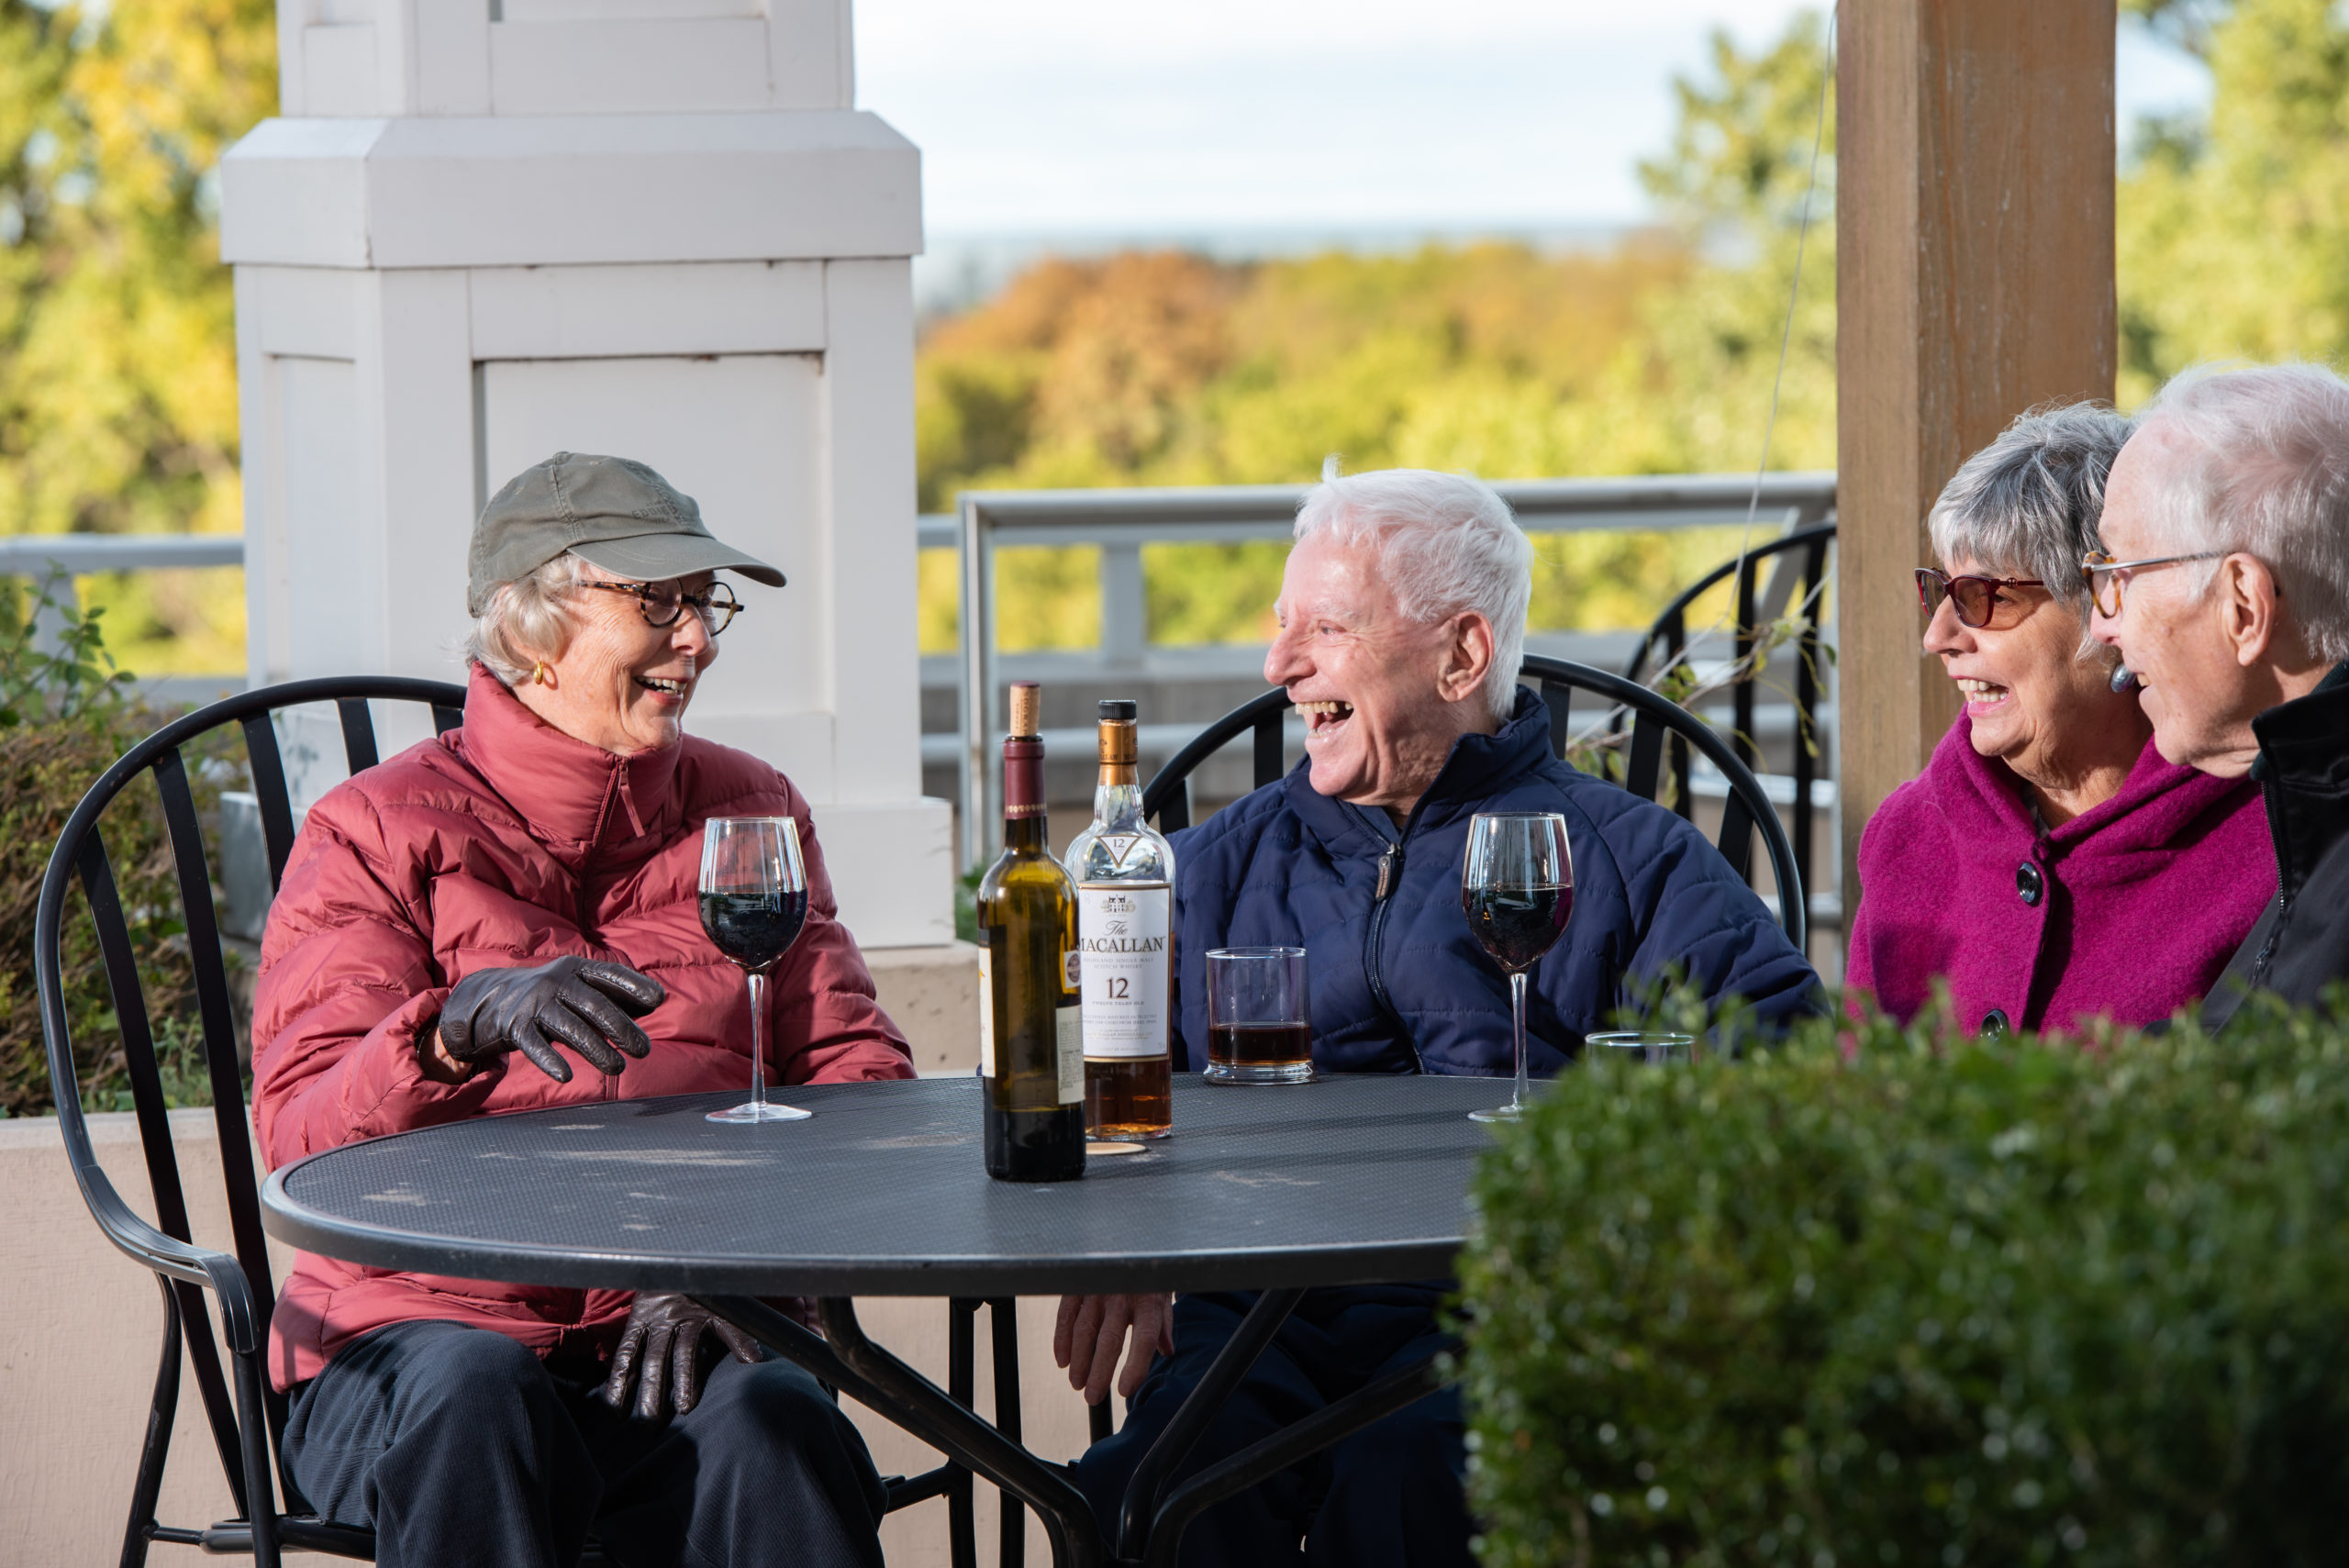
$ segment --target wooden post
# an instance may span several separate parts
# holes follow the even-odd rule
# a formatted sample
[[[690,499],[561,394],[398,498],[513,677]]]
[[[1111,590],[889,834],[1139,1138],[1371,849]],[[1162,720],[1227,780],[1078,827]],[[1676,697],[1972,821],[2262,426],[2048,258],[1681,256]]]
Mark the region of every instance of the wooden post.
[[[1959,709],[1954,685],[1919,648],[1922,625],[1911,570],[1931,562],[1926,511],[1958,464],[2026,409],[2050,400],[2112,396],[2116,359],[2114,274],[2114,0],[1842,0],[1838,20],[1838,260],[1840,747],[1846,917],[1855,905],[1857,841],[1868,817],[1893,788],[1917,775]]]

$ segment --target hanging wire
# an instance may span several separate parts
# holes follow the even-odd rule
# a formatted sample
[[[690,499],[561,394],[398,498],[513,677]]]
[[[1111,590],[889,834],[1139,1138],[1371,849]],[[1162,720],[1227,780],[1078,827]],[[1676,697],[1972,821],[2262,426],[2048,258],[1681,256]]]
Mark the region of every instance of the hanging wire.
[[[1799,213],[1797,247],[1787,309],[1760,451],[1733,572],[1727,580],[1733,584],[1741,581],[1757,519],[1760,495],[1766,475],[1796,317],[1822,148],[1825,112],[1835,77],[1837,39],[1835,12],[1830,9],[1825,45],[1825,61],[1815,115],[1813,145],[1809,154],[1805,189]],[[1768,652],[1759,639],[1753,651],[1692,689],[1681,701],[1691,706],[1700,696],[1735,684]],[[1598,727],[1610,725],[1624,709],[1619,706],[1600,715],[1596,724],[1573,740],[1575,743],[1607,745],[1611,742],[1594,740]],[[1737,596],[1733,591],[1729,604],[1704,630],[1686,639],[1683,648],[1718,631],[1733,613]],[[1814,614],[1825,584],[1811,584],[1799,609],[1805,617]],[[1659,666],[1656,678],[1661,679],[1672,666]]]

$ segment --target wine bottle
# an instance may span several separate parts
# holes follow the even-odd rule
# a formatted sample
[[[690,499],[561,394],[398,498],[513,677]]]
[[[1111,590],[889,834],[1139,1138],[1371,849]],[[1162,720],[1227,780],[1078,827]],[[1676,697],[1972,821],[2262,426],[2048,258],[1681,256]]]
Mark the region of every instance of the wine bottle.
[[[1174,858],[1167,841],[1145,821],[1137,773],[1137,704],[1129,700],[1105,700],[1098,704],[1098,768],[1094,820],[1069,848],[1065,864],[1077,887],[1086,1121],[1094,1139],[1134,1142],[1165,1137],[1172,1129],[1168,1012],[1171,1003],[1170,923]]]
[[[1080,1008],[1077,907],[1074,885],[1050,851],[1043,791],[1039,690],[1034,682],[1014,682],[1010,688],[1010,732],[1004,744],[1004,850],[981,881],[975,899],[985,993],[981,1050],[985,1167],[990,1177],[1015,1181],[1055,1181],[1082,1177],[1085,1167],[1084,1066]]]

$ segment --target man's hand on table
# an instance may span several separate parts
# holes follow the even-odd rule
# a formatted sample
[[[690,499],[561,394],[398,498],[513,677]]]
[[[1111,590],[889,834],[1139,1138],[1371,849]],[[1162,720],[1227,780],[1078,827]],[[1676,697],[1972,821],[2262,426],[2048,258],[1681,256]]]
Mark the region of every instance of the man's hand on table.
[[[1119,1396],[1130,1399],[1141,1385],[1154,1353],[1173,1353],[1171,1294],[1063,1296],[1056,1319],[1053,1348],[1056,1364],[1068,1370],[1072,1387],[1082,1391],[1087,1404],[1100,1404],[1108,1396],[1114,1373]],[[1126,1351],[1123,1368],[1118,1367],[1121,1350]]]
[[[644,1420],[662,1419],[664,1399],[674,1414],[683,1415],[694,1408],[700,1392],[698,1353],[706,1332],[714,1331],[740,1362],[753,1364],[763,1359],[759,1344],[743,1331],[677,1293],[640,1293],[636,1297],[600,1396],[610,1407],[626,1410],[629,1402],[629,1384],[635,1381],[634,1416]]]
[[[419,1043],[419,1061],[427,1075],[441,1082],[461,1082],[483,1062],[516,1050],[557,1082],[570,1082],[573,1072],[551,1040],[561,1040],[600,1072],[611,1076],[624,1070],[624,1055],[643,1058],[651,1042],[633,1020],[657,1008],[666,995],[658,982],[625,965],[565,955],[542,965],[476,971],[457,983],[448,997],[434,1032]]]

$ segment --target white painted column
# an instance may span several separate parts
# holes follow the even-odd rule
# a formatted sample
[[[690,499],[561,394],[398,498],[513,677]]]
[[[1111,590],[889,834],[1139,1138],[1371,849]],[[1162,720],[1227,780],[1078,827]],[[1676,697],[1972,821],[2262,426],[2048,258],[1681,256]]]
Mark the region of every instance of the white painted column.
[[[741,587],[746,604],[692,716],[696,731],[756,752],[788,773],[811,799],[848,923],[868,947],[951,941],[952,863],[947,804],[919,797],[910,257],[921,248],[918,152],[877,117],[853,110],[848,0],[280,0],[283,117],[263,123],[222,162],[223,256],[235,265],[246,474],[250,675],[255,684],[336,673],[461,676],[466,538],[486,495],[513,473],[558,450],[618,453],[647,462],[699,501],[714,531],[784,568],[789,588]],[[305,787],[329,784],[340,766],[327,745]]]

